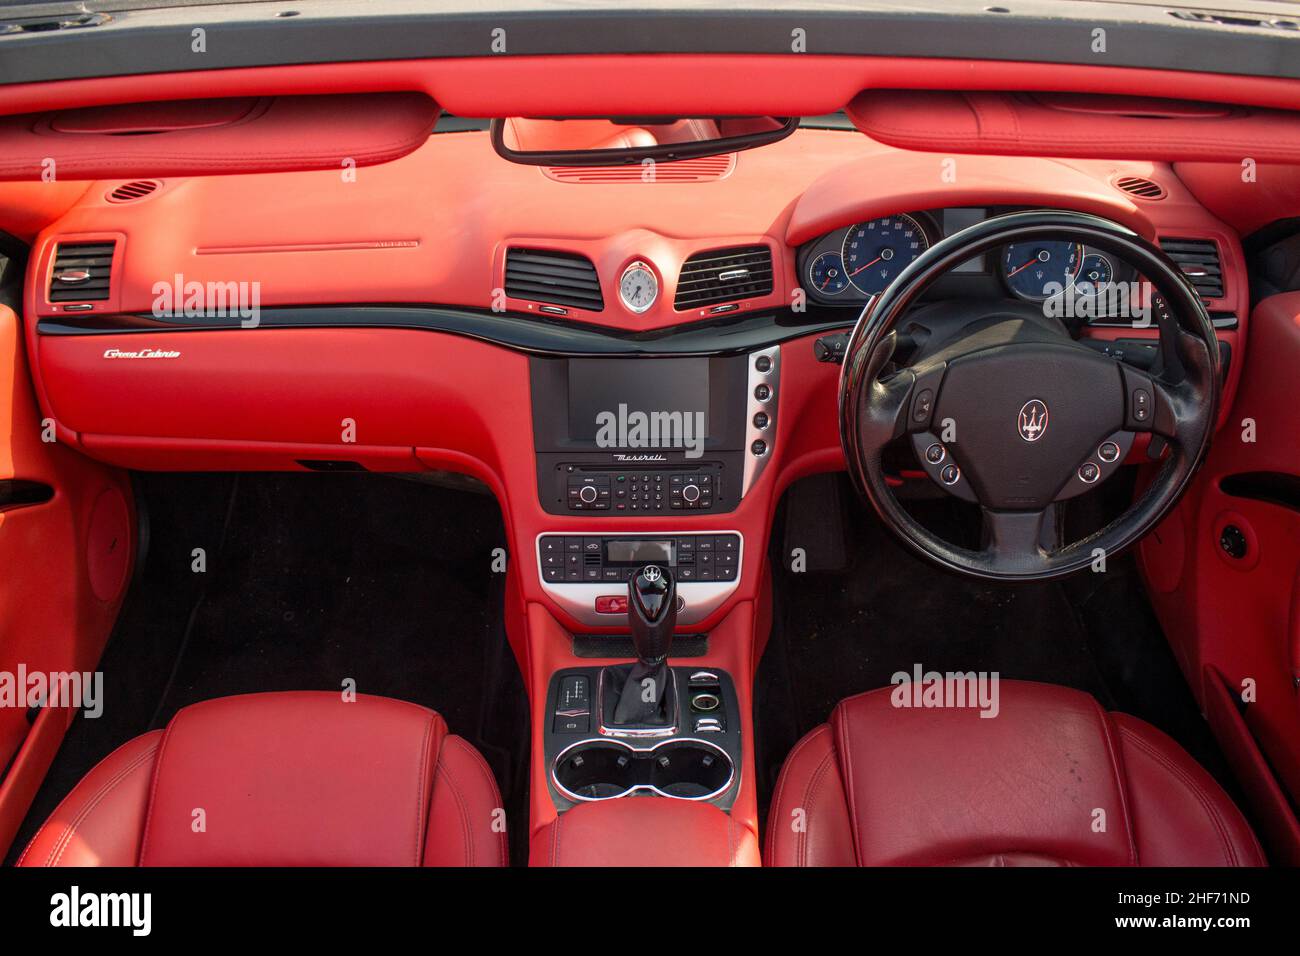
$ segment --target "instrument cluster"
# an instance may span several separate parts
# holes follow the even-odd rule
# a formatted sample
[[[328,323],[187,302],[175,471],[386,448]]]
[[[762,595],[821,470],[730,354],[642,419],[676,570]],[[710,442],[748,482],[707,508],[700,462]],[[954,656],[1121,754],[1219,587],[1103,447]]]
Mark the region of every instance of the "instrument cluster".
[[[906,266],[937,241],[1004,210],[965,208],[895,214],[843,227],[803,246],[797,259],[801,283],[811,301],[824,305],[860,306],[887,287]],[[978,256],[958,266],[946,280],[965,280],[965,294],[1012,296],[1032,302],[1045,302],[1064,295],[1101,300],[1114,283],[1136,280],[1136,271],[1109,254],[1075,242],[1049,240],[1015,243],[984,256]]]

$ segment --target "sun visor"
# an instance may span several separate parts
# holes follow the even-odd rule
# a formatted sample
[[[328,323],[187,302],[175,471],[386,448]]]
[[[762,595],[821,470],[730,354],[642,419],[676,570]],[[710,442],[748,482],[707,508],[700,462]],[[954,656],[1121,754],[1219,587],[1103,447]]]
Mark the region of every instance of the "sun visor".
[[[0,118],[0,181],[26,181],[236,174],[369,166],[399,158],[417,149],[430,134],[439,113],[437,104],[420,92],[334,95],[232,98],[115,105]]]
[[[857,95],[846,111],[857,128],[880,143],[915,151],[1165,161],[1294,162],[1300,161],[1300,112],[1142,97],[1086,94],[872,90]]]

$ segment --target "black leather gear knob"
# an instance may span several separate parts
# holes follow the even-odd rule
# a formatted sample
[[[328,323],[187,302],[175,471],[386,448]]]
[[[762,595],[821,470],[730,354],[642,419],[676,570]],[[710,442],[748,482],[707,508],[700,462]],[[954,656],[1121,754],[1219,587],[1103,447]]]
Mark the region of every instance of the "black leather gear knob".
[[[629,580],[629,598],[628,603],[629,625],[635,650],[640,661],[650,663],[662,662],[668,655],[677,618],[677,606],[675,582],[667,567],[651,564],[634,573]]]

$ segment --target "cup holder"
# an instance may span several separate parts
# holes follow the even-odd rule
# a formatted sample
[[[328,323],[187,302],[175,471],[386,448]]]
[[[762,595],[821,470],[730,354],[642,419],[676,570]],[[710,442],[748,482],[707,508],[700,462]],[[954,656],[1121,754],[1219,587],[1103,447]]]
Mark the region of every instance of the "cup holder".
[[[590,740],[572,745],[557,755],[552,772],[553,782],[566,797],[576,801],[595,801],[616,798],[639,792],[690,800],[709,800],[720,796],[730,787],[734,774],[732,760],[723,749],[707,742],[691,740],[670,740],[647,749],[637,749],[620,741]]]

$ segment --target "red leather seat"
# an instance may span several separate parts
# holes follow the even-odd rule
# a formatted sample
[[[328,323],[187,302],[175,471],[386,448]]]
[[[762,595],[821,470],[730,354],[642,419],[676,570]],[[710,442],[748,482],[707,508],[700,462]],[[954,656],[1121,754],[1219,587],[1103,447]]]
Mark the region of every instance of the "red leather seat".
[[[1164,733],[1133,717],[1104,711],[1091,696],[1058,686],[1001,680],[997,716],[983,719],[976,708],[896,708],[891,686],[840,702],[829,722],[808,733],[785,762],[770,810],[766,863],[786,866],[919,865],[1104,865],[1205,866],[1264,865],[1263,853],[1241,813],[1214,780]]]
[[[388,698],[361,696],[349,703],[331,691],[256,694],[215,699],[181,709],[166,728],[128,741],[95,767],[63,801],[32,841],[18,863],[28,866],[297,866],[508,865],[504,817],[495,781],[482,756],[461,738],[449,734],[444,720],[430,709]]]

